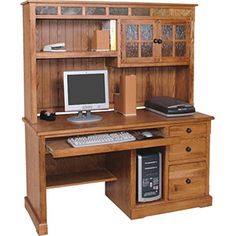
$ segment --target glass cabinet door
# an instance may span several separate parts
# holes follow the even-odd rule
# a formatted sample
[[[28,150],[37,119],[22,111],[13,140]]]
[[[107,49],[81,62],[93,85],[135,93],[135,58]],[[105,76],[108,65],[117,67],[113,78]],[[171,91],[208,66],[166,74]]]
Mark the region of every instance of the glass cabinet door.
[[[186,61],[190,60],[189,59],[189,55],[190,33],[190,25],[187,21],[182,22],[172,21],[160,21],[159,24],[158,31],[159,29],[160,50],[159,55],[160,53],[160,62]]]
[[[121,56],[122,62],[130,63],[141,62],[154,62],[155,60],[155,53],[153,41],[155,29],[156,25],[155,27],[154,21],[142,20],[144,21],[134,21],[131,20],[127,21],[122,21],[121,28],[122,26],[122,35],[121,33],[122,38],[121,39],[122,43]]]

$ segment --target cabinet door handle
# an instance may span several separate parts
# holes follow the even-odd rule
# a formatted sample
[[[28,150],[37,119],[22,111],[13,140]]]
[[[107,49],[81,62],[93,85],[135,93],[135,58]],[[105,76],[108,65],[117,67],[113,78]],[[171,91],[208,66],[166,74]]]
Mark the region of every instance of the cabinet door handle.
[[[161,44],[162,43],[162,39],[154,39],[153,41],[156,45],[156,43]]]
[[[192,148],[191,150],[191,147],[187,146],[185,150],[188,152],[191,152]]]
[[[192,131],[192,129],[191,128],[187,128],[186,131],[187,133],[191,133]]]
[[[192,180],[191,182],[191,179],[187,178],[185,182],[187,183],[185,184],[191,184]]]

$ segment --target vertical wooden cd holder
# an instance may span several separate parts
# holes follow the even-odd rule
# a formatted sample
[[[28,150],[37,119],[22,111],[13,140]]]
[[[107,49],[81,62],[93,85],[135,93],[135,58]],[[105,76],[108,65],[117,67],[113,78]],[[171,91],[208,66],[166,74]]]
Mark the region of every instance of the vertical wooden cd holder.
[[[119,112],[124,115],[127,116],[137,115],[136,114],[136,76],[134,75],[128,75],[120,78],[120,92],[114,94],[114,107],[115,111]]]

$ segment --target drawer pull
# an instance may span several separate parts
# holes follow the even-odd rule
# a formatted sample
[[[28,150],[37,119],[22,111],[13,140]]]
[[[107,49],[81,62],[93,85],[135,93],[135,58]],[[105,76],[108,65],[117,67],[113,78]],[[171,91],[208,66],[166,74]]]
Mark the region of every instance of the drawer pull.
[[[191,179],[187,178],[185,182],[187,183],[185,184],[191,184]]]
[[[187,146],[185,150],[188,152],[191,152],[192,148],[191,150],[191,147]]]
[[[156,45],[156,43],[161,44],[162,44],[162,39],[154,39],[153,41]]]
[[[187,128],[186,131],[187,133],[191,133],[192,131],[192,129],[191,128]]]

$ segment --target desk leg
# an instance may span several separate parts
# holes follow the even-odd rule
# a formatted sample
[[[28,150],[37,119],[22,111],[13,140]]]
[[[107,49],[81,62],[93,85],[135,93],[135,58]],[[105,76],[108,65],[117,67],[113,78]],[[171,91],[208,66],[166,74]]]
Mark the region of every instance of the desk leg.
[[[35,226],[36,230],[39,235],[45,235],[48,231],[47,227],[46,210],[46,184],[45,161],[45,140],[43,137],[39,137],[32,128],[26,125],[25,129],[26,137],[26,163],[27,185],[27,195],[25,198],[25,207],[29,214]]]

